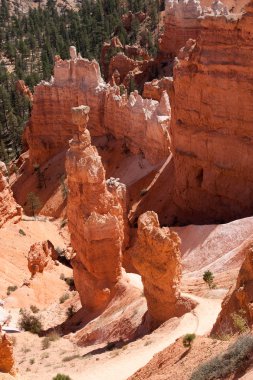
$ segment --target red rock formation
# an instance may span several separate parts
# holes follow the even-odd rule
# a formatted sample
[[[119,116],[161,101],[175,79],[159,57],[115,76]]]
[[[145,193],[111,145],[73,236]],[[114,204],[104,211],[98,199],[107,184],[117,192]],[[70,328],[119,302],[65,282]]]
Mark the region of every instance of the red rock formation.
[[[0,376],[2,372],[3,373],[8,373],[12,375],[16,374],[14,358],[13,351],[13,346],[12,342],[6,334],[1,334],[1,326],[0,328]]]
[[[46,267],[52,264],[52,260],[56,260],[57,258],[57,254],[52,243],[48,240],[46,240],[46,241],[34,243],[30,248],[28,255],[28,268],[31,273],[32,277],[33,276],[37,273],[42,273]]]
[[[127,55],[121,52],[111,58],[109,66],[109,78],[111,78],[116,70],[119,72],[120,80],[120,84],[122,83],[125,87],[129,88],[131,78],[133,78],[136,87],[141,88],[143,87],[145,82],[150,78],[152,70],[154,67],[154,60],[149,58],[144,60],[140,57],[136,56],[136,59],[128,57]]]
[[[111,54],[115,55],[113,54],[118,51],[122,51],[124,48],[119,38],[118,37],[114,37],[110,40],[109,44],[108,42],[104,42],[102,47],[101,54],[101,66],[106,79],[108,79],[108,69],[111,57]]]
[[[235,286],[230,290],[228,294],[225,298],[222,304],[222,309],[214,326],[212,330],[211,334],[222,335],[229,333],[232,331],[238,331],[238,327],[236,325],[233,321],[233,317],[234,313],[241,318],[245,319],[249,327],[252,327],[253,323],[253,238],[251,238],[251,241],[246,243],[242,249],[241,253],[245,258],[240,270],[238,276]]]
[[[144,288],[144,293],[147,300],[149,314],[154,322],[160,324],[172,317],[180,316],[192,308],[191,300],[190,302],[180,296],[179,286],[181,275],[181,259],[179,246],[181,242],[176,232],[172,232],[167,228],[160,228],[158,218],[156,213],[151,210],[140,216],[138,222],[138,235],[136,244],[131,250],[133,264],[141,275]]]
[[[150,82],[146,82],[144,85],[143,97],[160,101],[160,100],[164,90],[165,91],[169,94],[173,84],[173,78],[169,77],[164,77],[159,80],[155,79]]]
[[[17,80],[16,84],[16,88],[18,92],[19,92],[23,95],[25,96],[31,101],[33,100],[33,96],[31,91],[30,90],[28,86],[26,86],[25,82],[22,80]]]
[[[179,50],[183,47],[188,39],[191,38],[195,39],[199,35],[200,29],[200,22],[199,18],[202,14],[202,9],[200,3],[200,1],[196,0],[181,1],[175,0],[170,1],[166,1],[165,12],[165,20],[164,31],[159,41],[159,48],[160,52],[167,54],[174,57],[178,54]]]
[[[31,118],[28,123],[25,134],[29,145],[31,164],[41,164],[51,157],[67,148],[68,141],[76,130],[76,126],[72,123],[70,108],[82,104],[88,104],[91,109],[90,118],[88,126],[92,136],[104,136],[108,131],[117,138],[119,129],[121,136],[127,138],[130,147],[139,145],[139,136],[141,136],[142,144],[141,149],[147,157],[155,157],[156,164],[168,155],[170,142],[168,135],[170,116],[170,107],[162,113],[158,102],[147,100],[137,97],[138,102],[135,101],[136,97],[131,96],[123,102],[118,94],[119,90],[106,85],[100,74],[99,66],[96,61],[89,61],[80,57],[79,58],[73,50],[71,59],[64,61],[57,59],[55,64],[54,77],[50,83],[44,82],[35,87],[33,107]],[[156,146],[152,148],[153,140],[161,139]],[[129,111],[134,108],[130,118]],[[132,105],[125,107],[121,103]]]
[[[170,123],[170,107],[168,95],[164,92],[159,104],[155,101],[147,99],[143,99],[136,91],[129,96],[129,98],[125,95],[120,96],[119,88],[111,88],[106,96],[105,107],[107,111],[105,114],[105,129],[118,139],[124,139],[130,151],[136,154],[141,152],[150,162],[154,163],[166,158],[169,154],[170,141],[168,132]]]
[[[115,287],[121,276],[121,257],[124,240],[125,227],[124,222],[124,215],[126,196],[125,186],[113,179],[105,181],[105,172],[99,155],[95,147],[91,145],[90,134],[87,127],[89,107],[81,106],[72,109],[73,122],[76,127],[76,132],[73,139],[70,143],[70,148],[67,154],[66,165],[69,192],[67,209],[69,230],[71,235],[71,243],[76,253],[76,257],[72,260],[74,273],[74,280],[81,299],[82,305],[91,311],[103,309],[114,295]]]
[[[132,13],[130,10],[128,13],[122,15],[121,20],[123,25],[126,30],[130,31],[132,26],[132,23],[135,18],[137,18],[140,23],[144,21],[146,19],[146,15],[145,13],[141,11],[136,13]]]
[[[176,191],[174,201],[182,211],[179,221],[195,223],[205,223],[226,221],[252,215],[253,209],[253,177],[251,168],[253,157],[252,141],[253,137],[252,127],[253,117],[253,85],[252,78],[253,48],[253,26],[252,22],[253,6],[252,1],[243,16],[235,17],[207,17],[203,19],[201,33],[197,42],[189,41],[180,54],[180,58],[174,70],[174,89],[171,95],[172,109],[172,124],[171,128],[176,176]],[[236,49],[237,44],[241,49]]]
[[[30,159],[32,163],[41,163],[63,150],[67,148],[69,139],[72,137],[75,127],[72,122],[71,115],[71,107],[84,103],[88,103],[92,111],[89,126],[93,135],[98,135],[103,133],[102,126],[102,120],[103,114],[102,101],[105,90],[105,84],[100,74],[100,70],[96,61],[89,61],[85,59],[75,57],[71,51],[72,59],[64,61],[58,59],[55,63],[54,76],[50,83],[46,82],[42,82],[35,87],[33,107],[31,117],[26,128],[26,139],[29,145],[30,155]]]
[[[154,67],[154,60],[149,55],[145,48],[142,48],[138,45],[122,45],[118,37],[113,37],[109,43],[107,42],[104,43],[101,51],[101,64],[105,78],[111,85],[118,84],[116,85],[124,84],[128,88],[129,86],[130,78],[133,77],[138,88],[142,88],[145,81],[146,81],[150,78],[151,72]],[[114,79],[116,74],[117,80]]]
[[[0,228],[8,221],[10,220],[14,222],[14,223],[18,222],[21,218],[22,214],[22,208],[15,201],[9,184],[6,177],[7,170],[5,164],[2,162],[0,162]]]

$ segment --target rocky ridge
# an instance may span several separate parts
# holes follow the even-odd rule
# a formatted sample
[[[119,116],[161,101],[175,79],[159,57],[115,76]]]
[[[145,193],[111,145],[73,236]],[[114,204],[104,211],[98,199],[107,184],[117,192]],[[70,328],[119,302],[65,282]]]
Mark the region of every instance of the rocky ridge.
[[[71,108],[83,104],[88,104],[91,109],[90,118],[88,127],[92,136],[103,136],[110,133],[116,138],[120,137],[133,153],[142,152],[152,163],[161,161],[168,156],[169,152],[170,141],[168,132],[170,123],[170,109],[168,97],[161,104],[154,100],[144,99],[136,93],[129,95],[120,95],[120,89],[116,86],[106,85],[101,76],[98,62],[84,59],[77,55],[75,48],[71,47],[71,60],[62,61],[59,57],[56,57],[54,76],[50,83],[42,82],[35,89],[32,114],[25,131],[25,137],[28,142],[31,162],[40,164],[61,151],[67,148],[68,141],[75,131],[75,127],[71,120]]]

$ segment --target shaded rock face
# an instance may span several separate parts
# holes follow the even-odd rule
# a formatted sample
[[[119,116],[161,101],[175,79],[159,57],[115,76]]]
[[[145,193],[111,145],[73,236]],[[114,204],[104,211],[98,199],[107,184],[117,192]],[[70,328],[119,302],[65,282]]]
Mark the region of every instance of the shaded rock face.
[[[32,93],[29,88],[25,83],[23,80],[17,80],[16,84],[16,88],[18,92],[24,96],[26,96],[31,102],[33,99],[33,97]]]
[[[6,177],[7,170],[5,165],[4,163],[0,161],[0,229],[6,222],[11,221],[15,223],[21,220],[22,212],[22,208],[15,201],[13,197],[12,191]]]
[[[211,333],[218,335],[222,335],[237,331],[238,329],[233,321],[233,312],[245,319],[250,328],[253,324],[253,237],[251,237],[250,242],[247,242],[242,249],[241,253],[245,258],[240,270],[238,276],[235,286],[230,290],[228,294],[225,298],[222,304],[222,309],[214,326]]]
[[[143,97],[160,101],[164,91],[165,91],[169,94],[172,88],[173,84],[173,78],[169,77],[164,77],[160,79],[161,80],[155,79],[150,82],[147,82],[144,84]]]
[[[46,267],[50,264],[52,264],[52,260],[56,260],[57,258],[57,254],[52,243],[48,240],[47,241],[34,243],[30,248],[28,255],[28,268],[31,273],[32,277],[33,276],[37,273],[42,273]]]
[[[99,155],[95,147],[91,145],[90,134],[87,128],[89,107],[85,106],[72,108],[73,121],[77,130],[67,152],[66,167],[69,192],[67,209],[69,230],[71,235],[71,243],[77,255],[72,261],[75,284],[80,296],[82,304],[90,311],[100,310],[106,306],[114,294],[116,284],[121,277],[121,259],[122,251],[127,238],[125,223],[126,217],[125,213],[126,191],[125,186],[112,178],[106,181],[104,169]]]
[[[138,222],[138,233],[136,245],[131,249],[133,264],[141,275],[144,288],[144,294],[147,300],[148,311],[153,321],[158,324],[162,323],[172,317],[180,316],[192,307],[191,302],[187,301],[180,296],[179,288],[181,276],[181,270],[180,239],[177,234],[166,227],[160,228],[158,218],[156,213],[152,211],[148,211],[140,216]]]
[[[13,345],[11,341],[7,335],[3,333],[1,336],[1,330],[0,333],[0,373],[8,373],[12,375],[16,374],[14,358],[13,349]]]
[[[111,85],[117,85],[122,84],[128,88],[130,83],[130,78],[134,78],[135,83],[139,88],[143,88],[143,82],[149,77],[154,66],[154,60],[149,55],[145,48],[143,48],[136,44],[134,45],[122,45],[118,37],[113,37],[110,41],[103,44],[101,52],[101,64],[106,81],[109,81]]]
[[[117,136],[120,128],[121,136],[125,138],[130,147],[139,145],[140,135],[142,140],[140,150],[149,158],[155,157],[155,164],[168,156],[170,141],[168,135],[170,116],[170,107],[161,114],[159,110],[159,102],[151,100],[144,100],[139,96],[137,104],[132,97],[120,96],[119,88],[106,85],[101,76],[98,62],[84,59],[76,55],[76,51],[71,48],[71,59],[63,61],[58,57],[56,57],[54,72],[54,77],[50,83],[42,82],[35,88],[32,114],[25,131],[25,137],[29,147],[31,164],[41,164],[56,154],[68,148],[68,142],[75,132],[76,127],[71,118],[71,108],[86,103],[91,109],[88,127],[92,136],[103,136],[107,133]],[[152,149],[153,141],[161,138],[158,145]],[[129,103],[133,109],[121,105]],[[164,118],[161,124],[161,116]]]
[[[134,48],[132,54],[131,53],[130,47],[126,47],[125,53],[121,52],[112,57],[110,61],[109,68],[109,73],[108,77],[112,85],[117,84],[117,85],[122,84],[129,89],[133,80],[135,88],[142,89],[145,83],[152,75],[151,73],[155,66],[154,60],[144,54],[141,48],[139,48],[140,56],[138,56],[138,49],[136,48],[137,51],[135,52],[136,56],[134,56]],[[114,77],[115,75],[115,71],[118,75],[117,81],[116,83]],[[144,55],[145,59],[141,59]],[[129,53],[130,57],[127,55]]]
[[[242,17],[207,17],[203,19],[201,34],[197,41],[189,40],[180,53],[180,58],[174,70],[174,89],[171,93],[172,115],[171,131],[176,177],[176,185],[174,201],[182,212],[178,219],[182,222],[200,224],[214,222],[219,223],[252,215],[253,209],[253,176],[252,172],[253,152],[253,133],[252,129],[253,115],[252,103],[253,99],[252,65],[253,59],[253,44],[252,1]],[[234,49],[238,45],[241,49]]]

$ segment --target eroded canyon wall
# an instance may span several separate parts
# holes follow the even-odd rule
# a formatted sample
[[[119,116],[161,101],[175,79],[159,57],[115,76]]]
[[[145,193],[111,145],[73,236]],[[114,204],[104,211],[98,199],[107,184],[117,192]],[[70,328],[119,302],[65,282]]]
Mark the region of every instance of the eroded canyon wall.
[[[212,330],[212,334],[218,336],[223,336],[226,334],[230,334],[233,332],[242,332],[239,328],[247,330],[245,326],[252,327],[253,323],[253,305],[252,301],[253,289],[253,237],[251,236],[250,240],[245,243],[241,249],[241,253],[244,257],[243,263],[240,269],[236,283],[231,289],[223,301],[222,305],[222,309]]]
[[[41,163],[68,147],[68,143],[77,127],[71,122],[71,107],[86,104],[91,108],[89,124],[88,126],[92,136],[102,136],[109,133],[116,137],[120,134],[121,138],[125,138],[130,150],[134,147],[134,154],[138,145],[140,151],[151,161],[159,162],[168,156],[170,143],[168,131],[170,122],[170,107],[167,100],[168,108],[161,107],[159,102],[149,99],[144,101],[141,97],[120,95],[118,86],[112,87],[104,82],[101,76],[99,66],[96,61],[90,61],[77,56],[74,47],[70,47],[71,59],[63,61],[58,56],[55,63],[54,76],[50,83],[44,82],[40,83],[35,89],[32,115],[27,125],[25,134],[29,147],[31,164]],[[153,141],[159,139],[159,143],[153,148]]]
[[[171,128],[176,177],[176,184],[174,201],[181,210],[179,220],[185,223],[205,223],[226,221],[252,215],[253,209],[253,175],[251,170],[253,161],[253,131],[252,127],[253,119],[253,73],[252,69],[253,57],[253,3],[251,2],[243,15],[233,15],[213,17],[205,17],[201,22],[201,33],[196,42],[192,40],[188,41],[185,47],[180,53],[178,62],[174,69],[174,88],[171,92],[172,114]]]
[[[159,50],[163,53],[173,57],[177,56],[178,52],[185,44],[188,39],[191,38],[195,39],[199,35],[200,29],[200,22],[199,18],[203,13],[200,1],[196,0],[188,0],[184,1],[176,0],[167,0],[165,3],[165,15],[164,30],[160,38],[159,43]]]
[[[72,108],[73,123],[76,127],[76,132],[68,150],[66,160],[66,168],[69,192],[67,209],[68,221],[72,247],[76,252],[76,257],[72,260],[75,284],[80,296],[82,304],[90,311],[96,311],[105,307],[114,295],[115,287],[121,276],[122,267],[121,262],[122,250],[127,240],[125,207],[126,197],[126,189],[124,185],[113,179],[106,181],[104,169],[96,148],[91,145],[90,133],[87,129],[88,116],[90,109],[86,106]]]
[[[21,219],[22,214],[22,210],[21,206],[18,205],[15,200],[14,200],[12,191],[7,179],[7,171],[6,167],[4,163],[0,161],[0,229],[6,222],[10,221],[17,222]]]

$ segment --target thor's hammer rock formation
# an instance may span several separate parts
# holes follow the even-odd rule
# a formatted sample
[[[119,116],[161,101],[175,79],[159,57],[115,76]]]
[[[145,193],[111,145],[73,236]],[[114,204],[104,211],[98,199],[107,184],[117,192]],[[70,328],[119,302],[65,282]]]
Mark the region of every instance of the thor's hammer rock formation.
[[[66,166],[69,192],[67,209],[69,230],[71,235],[71,242],[77,256],[72,260],[75,284],[80,296],[82,304],[88,311],[96,311],[104,308],[114,295],[115,286],[121,277],[122,271],[121,260],[122,250],[124,246],[125,230],[124,216],[126,197],[126,191],[125,186],[114,179],[106,181],[104,168],[96,148],[91,145],[90,133],[87,128],[88,116],[90,109],[87,105],[72,108],[72,116],[75,127],[74,137],[70,144],[70,148],[67,153]]]

